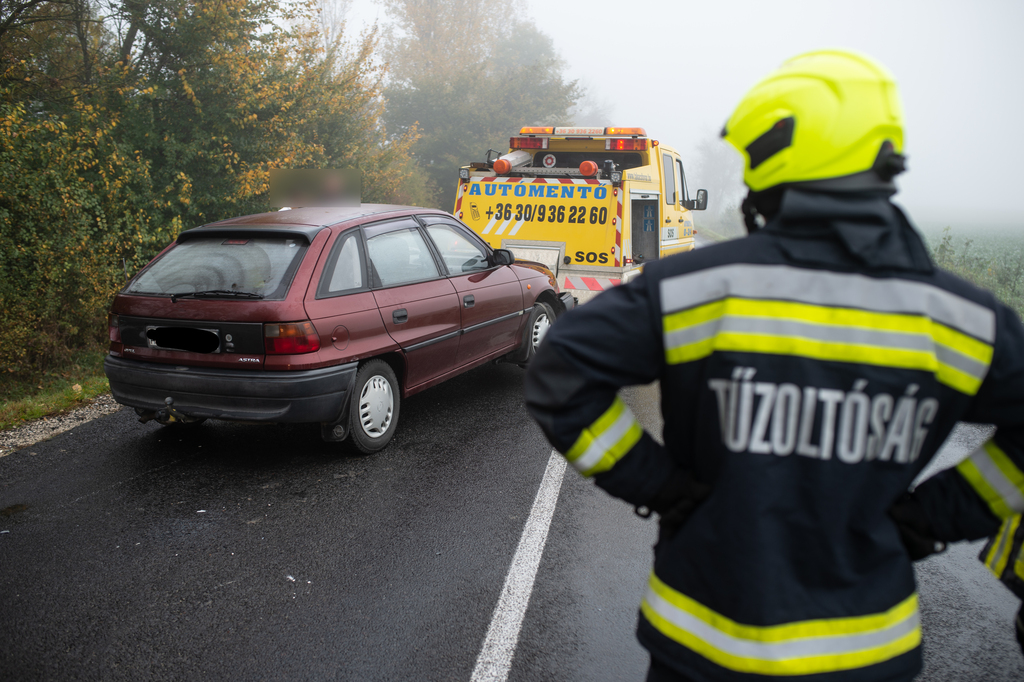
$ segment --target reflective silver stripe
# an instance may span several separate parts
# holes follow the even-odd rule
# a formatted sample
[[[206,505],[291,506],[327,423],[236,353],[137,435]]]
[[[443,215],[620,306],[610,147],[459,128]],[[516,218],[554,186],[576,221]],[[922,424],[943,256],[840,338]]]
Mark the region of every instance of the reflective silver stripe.
[[[957,369],[971,376],[984,380],[988,372],[988,366],[947,346],[935,344],[935,353],[940,362]]]
[[[1004,522],[988,561],[984,563],[997,577],[1001,577],[998,568],[1003,559],[1004,555],[1009,549],[1009,544],[1012,544],[1014,524],[1011,517]]]
[[[817,636],[773,642],[768,642],[739,638],[721,631],[697,617],[673,605],[661,597],[649,587],[644,599],[656,613],[677,627],[699,638],[719,651],[741,658],[768,661],[775,661],[858,652],[893,643],[918,628],[920,620],[919,612],[915,610],[907,617],[887,628],[861,633],[837,635]]]
[[[785,300],[827,306],[852,308],[879,312],[921,314],[989,343],[995,340],[995,313],[990,309],[932,285],[895,278],[873,278],[862,275],[802,269],[783,265],[729,264],[665,279],[660,282],[663,313],[670,313],[730,296],[754,299]]]
[[[589,470],[601,460],[603,456],[613,448],[626,434],[634,424],[638,423],[628,406],[623,405],[623,411],[615,421],[603,432],[596,436],[584,453],[570,462],[577,471],[584,473]]]
[[[969,458],[991,488],[1001,497],[1003,502],[1015,513],[1024,513],[1024,494],[1006,476],[996,464],[983,445],[975,451]]]
[[[671,349],[709,339],[721,332],[747,333],[799,338],[834,343],[869,345],[901,350],[923,351],[935,354],[940,361],[980,380],[984,380],[989,366],[949,348],[935,343],[930,335],[912,332],[886,331],[839,325],[822,325],[806,322],[764,317],[757,318],[727,315],[700,324],[671,331],[664,332],[665,347]]]

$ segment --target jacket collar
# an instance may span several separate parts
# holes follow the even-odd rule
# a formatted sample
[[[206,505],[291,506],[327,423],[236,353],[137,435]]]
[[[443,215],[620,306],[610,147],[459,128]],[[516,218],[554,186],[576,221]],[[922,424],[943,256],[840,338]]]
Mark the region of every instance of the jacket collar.
[[[830,266],[854,265],[871,270],[903,270],[930,273],[933,269],[927,248],[902,211],[889,201],[888,193],[873,192],[851,193],[834,193],[812,192],[788,189],[783,196],[779,211],[763,229],[779,240],[781,248],[795,261]]]

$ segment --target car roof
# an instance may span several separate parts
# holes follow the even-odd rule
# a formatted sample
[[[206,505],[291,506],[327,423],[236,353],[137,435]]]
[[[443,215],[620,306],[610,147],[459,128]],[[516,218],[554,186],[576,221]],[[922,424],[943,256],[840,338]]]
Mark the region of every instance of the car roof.
[[[451,215],[441,210],[410,206],[383,204],[361,204],[353,206],[325,207],[307,207],[240,216],[210,223],[183,232],[177,237],[179,242],[197,237],[236,233],[244,231],[251,232],[254,228],[278,235],[303,234],[310,242],[321,229],[347,222],[361,222],[363,218],[384,218],[390,215],[428,214]]]

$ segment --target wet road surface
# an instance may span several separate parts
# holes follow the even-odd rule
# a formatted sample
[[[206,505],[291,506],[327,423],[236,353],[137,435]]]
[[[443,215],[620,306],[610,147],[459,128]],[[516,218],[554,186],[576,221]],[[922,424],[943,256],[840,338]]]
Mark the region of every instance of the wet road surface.
[[[316,428],[213,423],[181,428],[139,424],[127,409],[0,459],[0,580],[0,672],[9,680],[263,679],[400,680],[469,680],[550,455],[550,448],[521,406],[522,369],[506,365],[484,367],[406,401],[398,434],[387,450],[371,457],[357,456],[320,441]],[[633,637],[637,608],[646,580],[656,527],[569,470],[564,475],[509,671],[508,680],[642,680],[648,658]],[[1017,601],[976,562],[977,544],[955,548],[919,565],[927,661],[921,680],[1024,680],[1024,663],[1010,629]],[[627,390],[626,400],[649,429],[659,430],[656,386]],[[964,428],[940,459],[951,465],[986,436],[983,430]]]

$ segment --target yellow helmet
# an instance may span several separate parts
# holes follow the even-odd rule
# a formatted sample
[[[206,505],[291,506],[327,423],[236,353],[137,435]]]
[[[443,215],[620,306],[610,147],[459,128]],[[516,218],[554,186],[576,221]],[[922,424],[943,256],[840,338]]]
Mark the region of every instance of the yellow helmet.
[[[744,181],[753,193],[791,183],[815,183],[875,171],[872,177],[886,184],[903,168],[903,117],[901,104],[893,77],[883,66],[863,55],[841,50],[822,50],[808,53],[792,58],[750,90],[740,103],[722,131],[722,137],[745,156]]]

